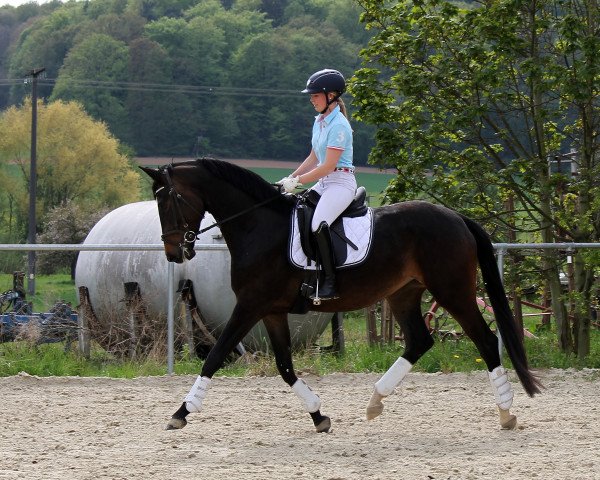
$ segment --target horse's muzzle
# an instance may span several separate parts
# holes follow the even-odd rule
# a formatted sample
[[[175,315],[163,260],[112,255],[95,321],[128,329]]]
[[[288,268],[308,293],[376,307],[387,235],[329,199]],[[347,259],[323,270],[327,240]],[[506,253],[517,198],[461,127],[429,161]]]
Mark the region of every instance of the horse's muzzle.
[[[185,255],[183,249],[178,246],[170,245],[165,244],[164,249],[165,254],[167,261],[179,264],[183,263],[185,259]]]

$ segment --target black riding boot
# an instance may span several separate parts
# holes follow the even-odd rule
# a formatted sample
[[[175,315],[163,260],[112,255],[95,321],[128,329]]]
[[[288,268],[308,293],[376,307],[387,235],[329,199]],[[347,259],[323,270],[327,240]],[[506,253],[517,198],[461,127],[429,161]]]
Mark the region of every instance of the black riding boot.
[[[325,279],[321,282],[319,282],[318,297],[323,300],[338,298],[335,287],[335,263],[334,254],[329,227],[326,222],[322,222],[314,235],[317,245],[322,269],[325,274]],[[316,293],[310,297],[316,298]]]

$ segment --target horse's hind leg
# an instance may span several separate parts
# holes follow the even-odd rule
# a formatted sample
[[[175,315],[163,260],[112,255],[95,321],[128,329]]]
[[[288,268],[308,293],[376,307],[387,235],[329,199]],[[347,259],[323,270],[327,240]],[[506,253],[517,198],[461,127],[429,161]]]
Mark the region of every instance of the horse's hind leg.
[[[472,295],[452,295],[451,298],[436,297],[436,299],[459,323],[468,337],[474,342],[488,368],[488,375],[499,412],[500,425],[504,429],[514,429],[517,425],[516,416],[512,415],[509,410],[512,405],[513,391],[506,371],[501,364],[497,338],[485,321],[475,301],[474,291]]]
[[[291,352],[291,342],[288,322],[286,314],[277,314],[263,318],[263,322],[267,330],[275,356],[276,364],[279,372],[283,379],[292,389],[297,396],[301,399],[304,404],[305,409],[312,417],[317,432],[328,432],[330,428],[331,424],[329,417],[323,416],[320,412],[321,400],[308,386],[302,379],[298,379],[294,371]]]
[[[401,382],[419,358],[433,346],[433,340],[423,320],[421,310],[421,296],[424,291],[424,287],[416,282],[413,282],[391,296],[387,298],[393,313],[402,330],[405,340],[405,350],[403,354],[390,368],[375,385],[374,391],[367,407],[366,419],[370,420],[381,414],[383,410],[382,399],[390,395]]]

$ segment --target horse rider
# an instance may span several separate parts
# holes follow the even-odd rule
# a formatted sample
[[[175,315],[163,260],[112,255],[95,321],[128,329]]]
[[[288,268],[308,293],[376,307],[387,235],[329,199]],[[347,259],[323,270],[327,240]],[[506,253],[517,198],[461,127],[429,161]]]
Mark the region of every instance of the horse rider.
[[[314,213],[311,227],[318,249],[325,278],[319,286],[318,296],[322,300],[337,298],[335,283],[335,262],[330,231],[331,224],[352,202],[357,188],[353,163],[353,136],[345,105],[340,97],[345,92],[346,84],[344,77],[339,71],[332,69],[323,69],[311,75],[301,93],[309,94],[312,105],[319,114],[315,118],[312,131],[312,147],[310,153],[298,168],[290,175],[277,182],[289,194],[297,187],[307,183],[317,182],[311,189],[321,196]]]

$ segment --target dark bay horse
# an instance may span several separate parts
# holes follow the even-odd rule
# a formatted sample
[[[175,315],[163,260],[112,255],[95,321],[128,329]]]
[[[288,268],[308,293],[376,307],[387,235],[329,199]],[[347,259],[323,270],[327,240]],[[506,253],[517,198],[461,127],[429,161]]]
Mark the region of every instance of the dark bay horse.
[[[476,278],[478,264],[495,314],[497,326],[515,371],[525,391],[531,396],[540,391],[541,384],[529,369],[525,351],[505,294],[489,237],[477,223],[447,208],[421,201],[410,201],[373,209],[374,227],[373,244],[366,260],[362,265],[341,270],[337,274],[338,298],[313,306],[312,310],[332,312],[362,309],[382,299],[387,299],[405,337],[405,352],[377,382],[367,408],[367,418],[374,418],[383,411],[382,399],[391,394],[418,359],[432,346],[433,340],[423,320],[421,309],[421,297],[426,289],[454,317],[475,344],[488,368],[488,373],[503,428],[515,428],[517,419],[508,412],[514,396],[506,371],[501,364],[497,338],[483,319],[476,302]],[[142,168],[153,180],[153,190],[158,206],[167,260],[179,263],[194,256],[194,245],[201,221],[206,211],[210,212],[218,223],[231,255],[231,285],[236,297],[236,305],[220,337],[204,362],[201,373],[183,403],[170,420],[167,429],[184,428],[188,413],[200,411],[214,374],[222,365],[226,357],[256,323],[262,319],[272,344],[278,370],[284,380],[300,398],[319,432],[330,430],[330,419],[320,413],[320,399],[294,372],[287,315],[297,298],[305,273],[290,264],[287,257],[287,245],[290,234],[290,217],[295,204],[294,196],[282,194],[257,174],[229,163],[212,159],[201,159],[155,168]]]

